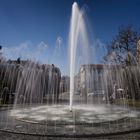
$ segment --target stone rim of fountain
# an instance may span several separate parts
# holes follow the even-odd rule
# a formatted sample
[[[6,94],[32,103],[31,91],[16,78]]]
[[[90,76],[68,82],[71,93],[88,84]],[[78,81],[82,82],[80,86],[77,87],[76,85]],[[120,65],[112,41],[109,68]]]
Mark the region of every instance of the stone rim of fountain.
[[[91,138],[102,137],[115,136],[127,134],[140,132],[140,126],[139,128],[123,131],[114,132],[108,133],[103,133],[95,134],[97,133],[85,134],[78,134],[78,135],[74,133],[75,134],[69,135],[71,134],[47,134],[31,133],[17,131],[13,131],[8,129],[0,129],[1,132],[11,133],[15,134],[24,135],[37,136],[46,137],[50,137],[65,138]]]

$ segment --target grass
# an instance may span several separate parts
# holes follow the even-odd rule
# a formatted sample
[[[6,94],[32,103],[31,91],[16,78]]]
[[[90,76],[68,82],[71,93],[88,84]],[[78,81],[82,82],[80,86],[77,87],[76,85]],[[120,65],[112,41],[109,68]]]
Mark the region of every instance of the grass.
[[[0,99],[0,108],[3,107],[7,107],[11,104],[3,104]]]
[[[10,105],[8,104],[1,104],[0,102],[0,108],[3,107],[8,107]]]
[[[140,107],[140,100],[138,101],[131,99],[118,99],[114,101],[115,104],[120,105],[126,105],[132,107]]]

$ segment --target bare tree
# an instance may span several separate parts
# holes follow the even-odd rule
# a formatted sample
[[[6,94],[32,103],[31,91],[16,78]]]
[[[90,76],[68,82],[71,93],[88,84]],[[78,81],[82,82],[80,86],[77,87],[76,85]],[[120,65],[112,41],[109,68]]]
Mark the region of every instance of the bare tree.
[[[131,26],[125,26],[127,27],[121,26],[123,27],[119,28],[119,32],[118,33],[115,37],[109,44],[110,45],[107,45],[108,52],[106,56],[104,58],[105,61],[108,62],[119,64],[128,65],[132,65],[136,63],[136,59],[137,45],[138,40],[139,36],[139,33]]]
[[[0,44],[0,63],[2,60],[2,46]]]

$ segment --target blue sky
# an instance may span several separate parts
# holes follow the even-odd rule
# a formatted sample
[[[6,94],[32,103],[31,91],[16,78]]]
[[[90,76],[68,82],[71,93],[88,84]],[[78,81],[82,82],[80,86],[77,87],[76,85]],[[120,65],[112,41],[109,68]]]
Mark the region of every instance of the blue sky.
[[[43,63],[54,63],[61,68],[63,73],[67,73],[66,67],[67,61],[67,52],[68,36],[70,20],[71,12],[71,7],[74,0],[0,0],[0,43],[3,47],[3,51],[5,56],[9,59],[15,59],[18,57],[25,59],[31,57]],[[108,42],[114,37],[118,30],[118,26],[132,24],[136,29],[140,29],[140,22],[139,18],[140,8],[140,0],[77,0],[79,6],[84,8],[88,17],[90,25],[90,30],[92,30],[94,46],[97,47],[98,52],[96,56],[96,62],[100,63],[102,56],[105,52],[102,46]],[[60,50],[63,55],[59,54]]]

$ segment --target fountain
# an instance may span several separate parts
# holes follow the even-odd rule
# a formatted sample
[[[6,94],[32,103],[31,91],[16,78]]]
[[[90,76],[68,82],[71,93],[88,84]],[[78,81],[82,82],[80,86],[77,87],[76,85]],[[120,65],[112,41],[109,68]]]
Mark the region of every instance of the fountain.
[[[15,98],[14,107],[9,106],[5,109],[1,110],[0,117],[0,131],[17,134],[37,136],[73,138],[94,137],[114,135],[118,135],[138,131],[140,128],[140,115],[139,111],[129,107],[125,102],[123,97],[123,105],[110,104],[109,98],[113,95],[113,97],[117,98],[116,93],[116,85],[121,86],[117,88],[126,90],[127,86],[132,84],[132,77],[140,76],[139,66],[126,69],[116,66],[89,65],[89,48],[90,44],[89,40],[89,36],[84,16],[84,11],[78,7],[78,5],[75,1],[72,7],[72,12],[69,37],[70,61],[70,92],[67,102],[64,102],[65,98],[62,98],[61,102],[59,102],[59,87],[61,74],[59,69],[53,65],[43,65],[31,62],[24,62],[18,63],[4,62],[0,64],[0,75],[4,85],[7,81],[7,87],[11,83],[9,87],[10,92],[14,92]],[[83,63],[78,74],[80,75],[80,85],[83,89],[80,94],[75,94],[75,86],[76,68],[78,64],[78,54]],[[129,87],[127,88],[133,92],[135,88],[135,85],[134,88]],[[138,79],[135,78],[137,87],[139,90],[138,83]],[[113,83],[115,78],[115,84]]]
[[[74,89],[74,80],[76,68],[77,62],[76,64],[77,49],[79,52],[78,48],[80,45],[80,49],[84,52],[81,53],[83,54],[82,57],[84,57],[83,63],[87,61],[88,61],[87,58],[89,54],[88,53],[89,43],[88,38],[88,34],[86,28],[86,24],[84,18],[84,11],[80,9],[79,8],[77,3],[75,1],[72,6],[72,12],[70,26],[69,40],[70,56],[70,103],[69,108],[70,106],[70,110],[72,110],[73,99]]]

